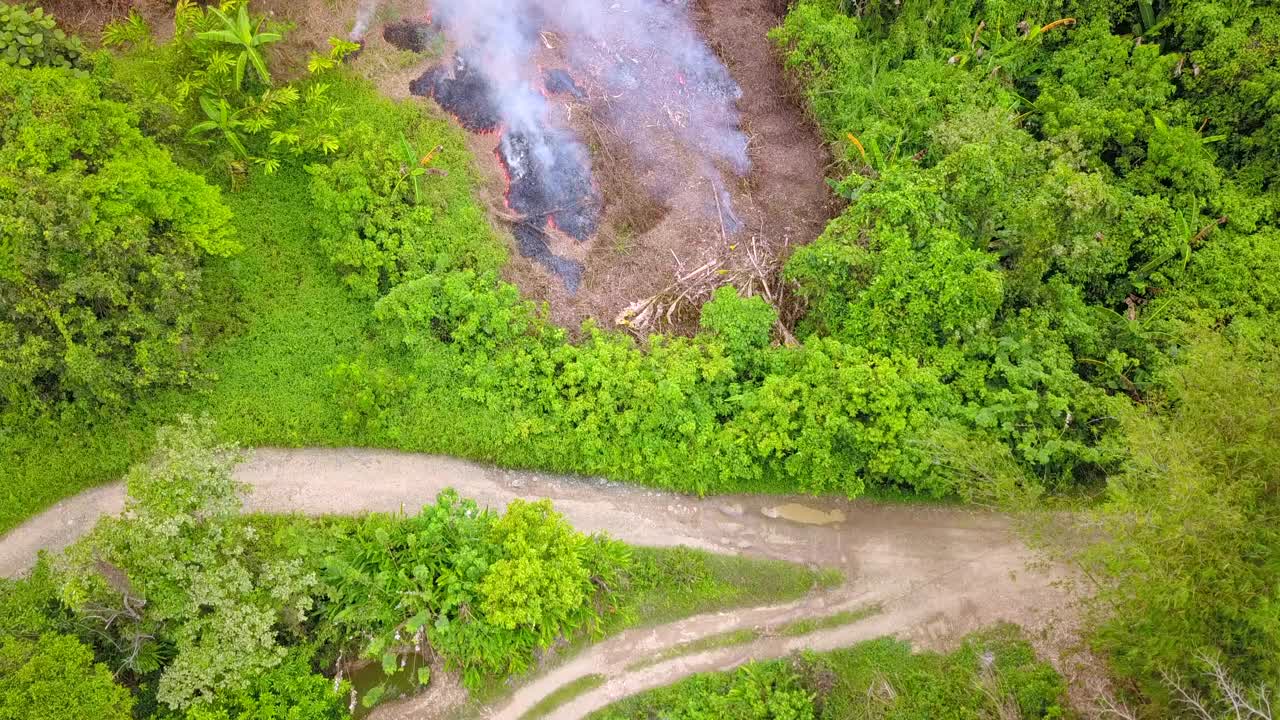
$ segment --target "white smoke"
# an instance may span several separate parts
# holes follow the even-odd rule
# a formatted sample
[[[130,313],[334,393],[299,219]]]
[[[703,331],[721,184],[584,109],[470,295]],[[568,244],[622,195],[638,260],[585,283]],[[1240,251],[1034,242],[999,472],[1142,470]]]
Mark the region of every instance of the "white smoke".
[[[357,42],[361,41],[366,33],[374,17],[379,6],[380,0],[361,0],[357,10],[356,18],[353,28],[348,36],[349,40]]]
[[[593,106],[604,108],[609,123],[629,142],[636,156],[659,165],[681,162],[706,176],[717,188],[722,187],[719,167],[741,176],[750,169],[746,138],[740,128],[736,102],[741,92],[727,70],[696,31],[685,0],[427,0],[433,16],[453,43],[473,60],[474,69],[484,74],[507,129],[538,138],[544,136],[551,105],[542,93],[538,54],[551,47],[568,62],[571,75],[594,93]],[[670,148],[670,138],[675,138],[680,147]],[[681,157],[655,157],[662,153]]]

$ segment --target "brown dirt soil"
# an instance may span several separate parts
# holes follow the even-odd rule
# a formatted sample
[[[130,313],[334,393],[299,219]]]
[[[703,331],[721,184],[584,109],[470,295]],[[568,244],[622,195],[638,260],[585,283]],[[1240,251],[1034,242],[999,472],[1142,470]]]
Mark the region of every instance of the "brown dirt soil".
[[[766,33],[780,21],[772,0],[726,0],[716,3],[716,12],[695,9],[697,25],[743,91],[738,107],[750,142],[751,173],[727,189],[745,229],[735,236],[723,236],[711,184],[690,167],[687,172],[671,172],[671,163],[661,168],[646,167],[620,135],[626,134],[595,120],[604,114],[599,95],[585,82],[590,97],[585,103],[557,98],[567,119],[591,149],[595,173],[605,202],[604,221],[596,238],[579,245],[565,239],[552,246],[586,265],[581,289],[573,296],[541,266],[514,253],[505,277],[519,286],[528,298],[549,303],[552,321],[574,330],[588,317],[607,327],[632,303],[662,291],[680,275],[715,259],[730,269],[749,266],[748,250],[757,249],[775,261],[787,257],[790,248],[816,239],[836,209],[823,177],[829,158],[819,134],[795,95],[788,93],[784,72]],[[697,318],[686,311],[672,330],[690,330]],[[669,158],[683,153],[673,134],[669,146],[658,153]],[[556,67],[555,53],[544,53],[543,65]],[[502,187],[501,169],[494,169],[498,187]],[[661,187],[660,199],[651,191]]]
[[[629,543],[656,546],[680,545],[841,569],[847,578],[844,586],[791,603],[697,616],[660,626],[626,631],[534,676],[485,715],[514,719],[559,687],[585,674],[605,674],[607,682],[556,711],[556,718],[576,718],[617,699],[703,671],[730,668],[753,658],[777,657],[802,648],[828,650],[885,635],[897,635],[925,648],[948,649],[963,635],[1002,620],[1022,625],[1036,649],[1080,688],[1090,677],[1088,657],[1080,653],[1075,594],[1060,584],[1074,577],[1065,566],[1043,564],[1019,539],[1006,516],[962,507],[892,504],[834,499],[740,496],[699,499],[605,481],[501,470],[453,459],[375,450],[337,449],[258,450],[235,474],[251,488],[246,508],[255,512],[320,514],[415,510],[448,486],[490,508],[503,509],[514,498],[547,498],[582,532],[607,532]],[[66,499],[0,538],[0,577],[19,574],[33,562],[38,549],[60,550],[89,530],[101,516],[121,511],[125,490],[119,482]],[[798,618],[824,616],[877,603],[882,611],[850,624],[792,638],[767,632],[758,641],[634,668],[636,660],[655,657],[678,644],[740,628],[774,628]],[[454,679],[440,678],[424,694],[380,707],[371,717],[383,720],[459,717],[465,698]]]

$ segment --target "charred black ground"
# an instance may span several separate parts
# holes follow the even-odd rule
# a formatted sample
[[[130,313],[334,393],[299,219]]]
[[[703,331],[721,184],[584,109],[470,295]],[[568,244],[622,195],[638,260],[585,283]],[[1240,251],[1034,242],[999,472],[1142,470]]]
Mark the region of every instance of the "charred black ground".
[[[527,217],[546,216],[561,231],[578,241],[586,241],[597,231],[601,202],[593,185],[588,154],[583,147],[566,131],[548,128],[538,135],[519,132],[507,132],[502,138],[497,152],[511,183],[506,197],[510,208]]]
[[[544,87],[550,94],[568,94],[577,99],[585,99],[586,93],[579,86],[567,70],[560,68],[546,69],[543,74]]]
[[[514,230],[518,248],[522,255],[533,259],[561,278],[569,292],[577,292],[584,267],[579,263],[556,255],[551,251],[547,233],[548,227],[555,227],[578,242],[588,240],[597,231],[602,202],[592,179],[589,158],[584,148],[567,131],[541,127],[536,134],[525,132],[506,132],[500,140],[497,155],[508,176],[507,204],[510,208],[525,218]]]
[[[406,19],[386,25],[383,31],[383,37],[387,42],[401,50],[423,53],[431,49],[440,36],[440,29],[430,22]]]
[[[492,103],[490,88],[482,73],[473,71],[473,61],[460,51],[455,54],[451,63],[434,67],[410,83],[410,92],[415,95],[433,98],[446,111],[455,116],[464,127],[473,132],[491,132],[497,129],[501,121],[500,110]]]
[[[513,231],[519,253],[541,264],[562,280],[570,294],[579,288],[584,268],[581,263],[552,253],[549,233],[553,227],[579,243],[590,239],[598,230],[602,201],[593,181],[589,154],[569,131],[552,127],[545,118],[537,126],[520,130],[504,129],[496,154],[508,177],[507,203],[520,216]],[[455,54],[451,62],[432,68],[410,84],[411,94],[433,98],[445,111],[455,116],[464,127],[473,132],[496,132],[502,124],[502,110],[494,104],[490,86],[464,49]],[[386,28],[397,38],[392,43],[428,38],[436,32],[433,25],[420,23],[400,24]],[[583,92],[566,70],[548,72],[544,79],[549,91],[579,94]]]

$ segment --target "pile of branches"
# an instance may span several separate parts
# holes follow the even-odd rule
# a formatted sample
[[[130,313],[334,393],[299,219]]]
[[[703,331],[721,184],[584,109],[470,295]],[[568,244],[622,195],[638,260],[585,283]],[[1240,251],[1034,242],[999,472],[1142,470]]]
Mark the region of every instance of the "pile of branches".
[[[659,332],[697,323],[703,304],[709,301],[716,290],[725,285],[733,285],[743,297],[759,296],[781,311],[786,304],[786,285],[781,276],[782,263],[779,256],[770,251],[754,236],[741,252],[733,253],[739,246],[730,244],[725,252],[689,270],[680,258],[674,254],[676,269],[674,281],[654,295],[635,301],[622,310],[615,319],[615,324],[625,328],[640,338]],[[793,345],[797,342],[781,319],[776,327],[784,344]]]

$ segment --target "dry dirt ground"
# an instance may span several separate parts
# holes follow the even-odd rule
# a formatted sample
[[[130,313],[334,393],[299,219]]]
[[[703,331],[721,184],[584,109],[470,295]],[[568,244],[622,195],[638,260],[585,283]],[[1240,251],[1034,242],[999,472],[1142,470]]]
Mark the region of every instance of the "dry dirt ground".
[[[617,699],[701,671],[730,668],[749,659],[781,656],[799,648],[830,649],[885,635],[897,635],[925,648],[946,648],[964,634],[1003,620],[1023,626],[1038,650],[1070,678],[1079,673],[1073,596],[1058,585],[1070,577],[1061,567],[1039,565],[1002,516],[965,508],[821,499],[747,496],[698,499],[603,481],[500,470],[453,459],[373,450],[310,449],[290,450],[261,449],[237,469],[237,477],[251,486],[247,509],[260,512],[317,514],[415,510],[449,486],[487,506],[501,508],[515,498],[548,498],[580,531],[605,531],[629,543],[658,546],[685,545],[720,552],[772,558],[843,570],[848,581],[839,589],[815,594],[797,603],[699,616],[654,628],[629,631],[597,645],[517,688],[507,701],[486,711],[489,716],[514,719],[560,686],[586,674],[603,673],[608,682],[557,711],[556,718],[576,718]],[[99,517],[122,510],[124,489],[118,484],[92,490],[64,501],[0,538],[0,576],[14,575],[29,567],[39,549],[59,550],[90,529]],[[674,659],[637,670],[627,666],[681,643],[733,629],[770,627],[803,617],[818,617],[877,603],[882,611],[855,623],[798,637],[769,636],[749,644]],[[374,719],[455,717],[466,697],[454,683],[443,677],[426,694],[379,708]]]

